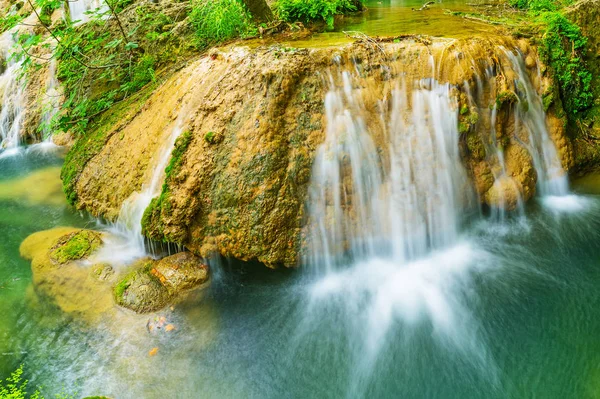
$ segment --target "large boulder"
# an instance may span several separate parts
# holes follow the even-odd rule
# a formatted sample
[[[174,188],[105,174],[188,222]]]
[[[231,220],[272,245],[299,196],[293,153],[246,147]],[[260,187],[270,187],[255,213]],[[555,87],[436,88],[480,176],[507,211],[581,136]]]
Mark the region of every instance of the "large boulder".
[[[20,246],[21,256],[32,261],[32,281],[34,292],[47,303],[53,304],[63,312],[89,322],[95,321],[108,310],[114,306],[111,293],[111,280],[115,275],[110,265],[96,265],[90,266],[86,261],[100,246],[102,242],[102,235],[95,231],[65,227],[59,227],[52,229],[35,233],[26,238]]]
[[[494,207],[501,195],[509,195],[511,207],[518,192],[525,202],[535,194],[536,179],[531,157],[523,156],[521,143],[528,144],[527,126],[514,115],[517,109],[526,107],[528,100],[516,83],[518,73],[504,49],[518,49],[523,56],[524,70],[540,94],[549,83],[539,78],[537,50],[526,41],[492,37],[449,41],[429,38],[411,38],[395,43],[356,43],[348,46],[309,49],[265,48],[227,48],[196,60],[166,81],[133,116],[112,126],[104,126],[100,142],[93,130],[80,137],[67,158],[63,171],[66,193],[78,206],[106,219],[116,219],[124,202],[152,180],[156,158],[174,132],[181,132],[166,172],[162,191],[147,208],[142,222],[144,234],[154,240],[180,244],[199,256],[206,257],[213,253],[245,260],[257,260],[269,266],[296,266],[302,255],[308,223],[306,204],[316,151],[325,139],[327,122],[323,100],[333,84],[342,87],[344,70],[355,75],[351,88],[361,100],[362,122],[368,126],[384,169],[389,155],[388,127],[381,114],[389,111],[391,94],[403,81],[428,86],[432,58],[436,60],[436,77],[440,83],[451,85],[459,113],[460,154],[480,199]],[[563,165],[567,170],[571,161],[568,148],[563,145],[564,129],[556,129],[549,133],[559,148]],[[505,150],[506,176],[497,172],[503,167],[495,149]],[[490,109],[498,103],[498,118],[492,122]]]

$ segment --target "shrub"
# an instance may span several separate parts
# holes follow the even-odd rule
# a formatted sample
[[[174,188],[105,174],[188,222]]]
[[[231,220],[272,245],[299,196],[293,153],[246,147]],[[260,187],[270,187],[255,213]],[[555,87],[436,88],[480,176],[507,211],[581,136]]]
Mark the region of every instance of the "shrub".
[[[281,19],[292,22],[299,21],[308,22],[310,21],[321,20],[325,21],[328,27],[332,28],[334,23],[334,16],[340,14],[356,11],[358,10],[357,4],[361,3],[360,1],[344,0],[278,0],[275,4],[275,10]]]
[[[545,63],[550,66],[551,70],[558,84],[561,98],[565,109],[571,118],[592,106],[593,96],[591,84],[592,76],[582,58],[587,49],[587,41],[578,26],[566,18],[562,12],[563,8],[572,4],[574,0],[509,0],[510,4],[516,8],[528,11],[542,27],[543,33],[540,43],[540,55]]]
[[[200,46],[204,47],[238,37],[250,36],[256,34],[256,29],[251,20],[251,16],[239,0],[195,0],[190,17],[195,30]]]

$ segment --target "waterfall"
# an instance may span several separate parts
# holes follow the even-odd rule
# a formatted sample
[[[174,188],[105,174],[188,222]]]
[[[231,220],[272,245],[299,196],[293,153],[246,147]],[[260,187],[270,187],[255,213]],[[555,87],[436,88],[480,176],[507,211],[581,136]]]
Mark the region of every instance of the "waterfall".
[[[141,192],[135,192],[123,203],[116,222],[107,227],[111,235],[105,240],[105,244],[94,258],[94,262],[107,262],[113,264],[127,263],[134,259],[149,255],[146,250],[145,239],[142,233],[142,220],[144,212],[154,197],[160,195],[165,175],[165,171],[177,139],[182,132],[183,120],[184,113],[180,112],[180,115],[176,121],[167,139],[161,145],[151,167],[152,172],[148,181],[143,184]]]
[[[103,13],[108,11],[108,7],[103,0],[76,0],[72,1],[69,1],[69,10],[70,18],[73,22],[77,21],[76,24],[84,23],[90,20],[89,13],[93,12],[96,13]]]
[[[0,57],[5,60],[6,64],[5,68],[0,75],[0,96],[2,99],[2,104],[0,110],[0,147],[4,149],[16,149],[20,141],[20,136],[25,109],[24,100],[24,90],[22,82],[19,81],[19,75],[21,62],[11,57],[11,51],[15,43],[13,37],[15,31],[11,30],[0,35]]]
[[[317,276],[308,289],[309,297],[307,319],[312,321],[334,319],[335,324],[347,325],[359,368],[352,391],[368,378],[378,354],[385,346],[391,327],[396,324],[430,326],[434,337],[470,354],[469,360],[485,366],[489,355],[478,338],[471,308],[471,279],[496,265],[495,255],[486,251],[464,234],[462,226],[475,195],[461,157],[461,137],[469,133],[459,132],[459,90],[456,86],[436,80],[435,71],[429,78],[408,80],[406,74],[398,73],[379,102],[380,124],[373,122],[373,107],[367,107],[364,100],[369,95],[361,84],[359,67],[329,78],[329,89],[325,97],[326,135],[324,142],[317,150],[309,192],[307,245],[308,263]],[[519,98],[528,101],[529,109],[511,104],[508,108],[510,123],[516,127],[509,144],[500,142],[496,130],[498,113],[496,78],[501,73],[499,67],[482,63],[463,84],[463,99],[486,119],[477,125],[486,153],[476,161],[489,165],[490,171],[499,200],[492,212],[489,226],[502,225],[505,219],[506,188],[511,189],[516,198],[512,197],[519,214],[525,214],[521,189],[505,159],[506,145],[520,145],[530,152],[538,178],[538,192],[543,197],[568,195],[568,184],[554,144],[550,138],[541,101],[519,55],[507,51],[508,59],[503,67],[513,70]],[[520,141],[519,129],[526,129],[527,142]]]
[[[366,124],[360,90],[353,89],[351,75],[345,71],[342,75],[342,88],[336,88],[333,84],[325,99],[327,126],[325,142],[318,150],[314,165],[311,187],[310,212],[313,222],[311,255],[317,256],[310,262],[323,264],[329,271],[349,261],[384,256],[398,263],[403,263],[422,257],[432,250],[445,248],[456,242],[463,208],[462,198],[464,193],[470,194],[465,171],[461,163],[458,146],[459,137],[456,99],[450,94],[451,86],[428,79],[416,82],[416,87],[410,90],[399,86],[392,91],[388,114],[383,113],[387,132],[387,142],[376,144],[372,134]],[[347,257],[338,256],[343,251]]]
[[[569,194],[569,185],[566,173],[562,167],[556,147],[549,134],[542,99],[525,70],[523,57],[508,50],[507,55],[510,60],[518,80],[514,85],[523,93],[518,93],[527,100],[527,111],[518,106],[516,114],[524,123],[529,135],[529,141],[527,148],[533,159],[533,163],[537,173],[538,179],[537,187],[541,196],[564,196]]]

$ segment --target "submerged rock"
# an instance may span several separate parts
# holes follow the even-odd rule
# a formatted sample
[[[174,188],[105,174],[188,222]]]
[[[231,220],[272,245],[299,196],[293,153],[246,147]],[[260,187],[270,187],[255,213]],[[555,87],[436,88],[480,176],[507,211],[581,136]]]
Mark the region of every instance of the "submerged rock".
[[[188,252],[183,252],[159,260],[145,259],[139,261],[133,266],[134,270],[125,276],[114,288],[114,294],[115,300],[119,305],[139,313],[147,313],[159,310],[168,304],[178,300],[187,291],[200,286],[208,280],[208,267],[192,254]]]
[[[102,241],[102,235],[98,232],[67,227],[60,227],[53,229],[39,232],[31,235],[24,240],[20,248],[21,256],[32,261],[32,282],[35,294],[39,297],[44,298],[45,302],[52,303],[63,312],[89,322],[97,320],[101,315],[114,306],[111,293],[111,275],[106,271],[102,272],[103,278],[98,278],[98,268],[105,269],[105,267],[91,267],[80,262],[92,254],[98,249]]]

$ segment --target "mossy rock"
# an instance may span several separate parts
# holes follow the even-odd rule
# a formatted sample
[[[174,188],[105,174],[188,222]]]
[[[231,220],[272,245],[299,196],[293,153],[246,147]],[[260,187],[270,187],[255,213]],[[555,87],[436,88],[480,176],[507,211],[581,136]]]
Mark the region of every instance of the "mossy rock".
[[[133,266],[134,270],[125,276],[114,288],[113,292],[116,303],[121,306],[139,313],[149,313],[159,310],[178,298],[184,292],[200,286],[208,280],[208,267],[192,254],[188,252],[183,252],[159,260],[145,259],[139,261]]]
[[[500,93],[499,93],[496,98],[496,104],[498,108],[501,108],[504,104],[508,104],[509,105],[517,103],[519,99],[516,93],[512,91],[504,91]]]
[[[51,248],[49,256],[53,262],[60,264],[64,264],[70,261],[82,259],[89,256],[101,246],[102,242],[101,234],[90,230],[80,230],[60,237]]]

